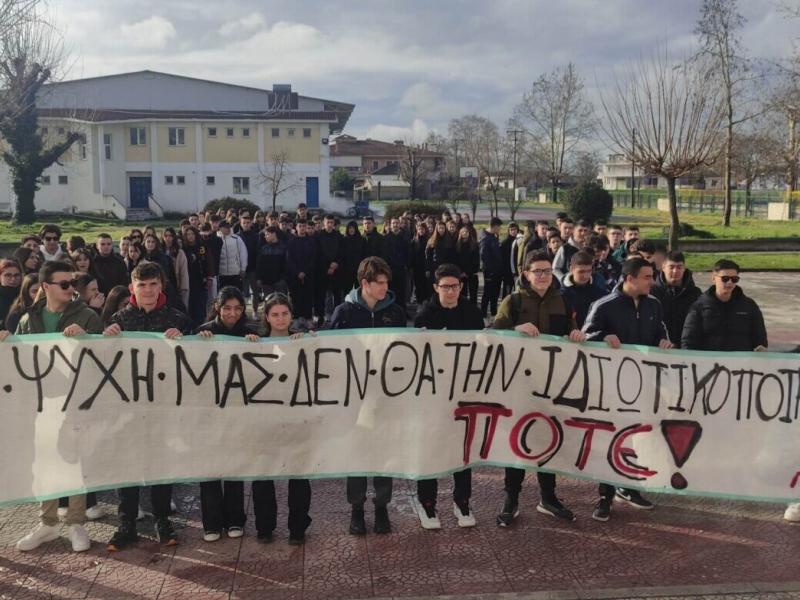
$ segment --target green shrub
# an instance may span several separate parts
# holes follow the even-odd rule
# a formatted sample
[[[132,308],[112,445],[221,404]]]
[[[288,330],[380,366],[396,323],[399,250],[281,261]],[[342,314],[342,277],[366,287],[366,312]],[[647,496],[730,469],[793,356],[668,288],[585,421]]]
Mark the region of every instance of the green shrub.
[[[406,201],[393,201],[385,205],[384,218],[389,219],[402,215],[404,212],[409,211],[413,214],[440,216],[445,208],[444,204],[440,202]]]
[[[203,210],[217,211],[221,208],[227,211],[232,208],[238,210],[247,209],[254,213],[255,211],[259,210],[259,207],[250,201],[245,199],[241,199],[227,196],[209,201],[205,206]]]
[[[609,220],[613,210],[613,198],[610,193],[595,182],[580,184],[567,192],[563,201],[563,205],[569,216],[575,220],[585,219],[594,222],[598,220]]]

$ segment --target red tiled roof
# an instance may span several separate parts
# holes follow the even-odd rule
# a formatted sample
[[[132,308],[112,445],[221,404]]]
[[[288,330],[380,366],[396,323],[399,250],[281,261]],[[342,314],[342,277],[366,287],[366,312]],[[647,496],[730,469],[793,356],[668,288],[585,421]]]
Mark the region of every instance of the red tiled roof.
[[[53,109],[41,108],[38,113],[43,117],[69,118],[94,122],[143,120],[156,119],[193,120],[198,119],[226,121],[231,120],[300,120],[337,122],[337,113],[331,111],[313,112],[294,111],[274,112],[269,111],[261,113],[234,111],[185,111],[104,109],[100,108],[95,110],[79,109],[74,110],[57,108]]]
[[[347,139],[338,138],[335,144],[330,145],[330,152],[331,156],[362,156],[401,157],[405,156],[408,146],[374,140],[355,140],[347,136],[342,136]],[[444,153],[435,152],[425,149],[418,149],[417,151],[419,156],[430,157],[445,157]]]

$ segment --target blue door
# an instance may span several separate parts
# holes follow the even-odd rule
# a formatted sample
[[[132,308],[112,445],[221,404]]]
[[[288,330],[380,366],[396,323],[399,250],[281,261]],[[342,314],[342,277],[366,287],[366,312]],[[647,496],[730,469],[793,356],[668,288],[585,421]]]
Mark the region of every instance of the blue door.
[[[129,181],[130,201],[130,208],[148,208],[148,197],[152,191],[152,181],[151,177],[130,177]]]
[[[306,177],[306,200],[305,202],[308,208],[319,208],[319,182],[318,177]]]

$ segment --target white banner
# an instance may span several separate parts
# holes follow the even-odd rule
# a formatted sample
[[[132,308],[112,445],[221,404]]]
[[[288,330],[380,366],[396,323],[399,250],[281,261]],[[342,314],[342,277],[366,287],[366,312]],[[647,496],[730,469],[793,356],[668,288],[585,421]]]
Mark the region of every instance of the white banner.
[[[340,477],[351,474],[382,474],[408,478],[437,477],[467,466],[498,465],[534,468],[647,490],[786,501],[800,498],[800,438],[797,425],[800,402],[800,362],[797,355],[762,353],[707,353],[628,347],[615,351],[602,344],[575,344],[547,336],[535,339],[508,332],[437,332],[398,329],[327,333],[295,341],[264,338],[259,344],[231,338],[166,340],[158,334],[125,334],[117,338],[40,335],[12,338],[0,345],[2,416],[0,423],[0,455],[4,456],[0,503],[12,503],[134,484],[228,478]]]

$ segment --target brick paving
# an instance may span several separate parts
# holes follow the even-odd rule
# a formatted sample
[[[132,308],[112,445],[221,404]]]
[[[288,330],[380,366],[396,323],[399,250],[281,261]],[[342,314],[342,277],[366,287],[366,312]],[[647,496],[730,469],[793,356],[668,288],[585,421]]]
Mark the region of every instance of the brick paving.
[[[152,540],[152,520],[139,523],[142,540],[131,550],[109,555],[104,546],[116,523],[115,515],[86,525],[94,544],[88,553],[72,554],[66,535],[30,553],[17,553],[12,544],[37,523],[36,505],[22,505],[0,510],[0,598],[20,600],[52,598],[188,598],[199,600],[262,598],[299,599],[422,597],[480,595],[541,598],[640,597],[670,597],[676,586],[701,586],[673,596],[719,598],[800,598],[800,528],[781,521],[783,506],[653,494],[658,508],[647,513],[617,504],[609,524],[597,523],[590,518],[595,486],[587,482],[560,479],[558,492],[579,518],[570,524],[536,513],[537,487],[531,474],[526,479],[519,521],[508,530],[495,526],[495,515],[502,503],[502,470],[486,469],[475,471],[473,505],[479,525],[473,529],[459,529],[450,507],[451,480],[441,480],[439,501],[442,531],[422,531],[413,507],[414,482],[397,480],[390,512],[395,532],[386,536],[353,537],[346,532],[349,516],[343,480],[313,481],[312,522],[305,546],[290,546],[287,541],[286,510],[283,506],[274,544],[257,544],[251,512],[243,538],[203,543],[197,486],[175,486],[180,545],[166,549]],[[112,516],[115,494],[101,493],[101,502]],[[278,484],[279,499],[287,498],[284,482]]]

